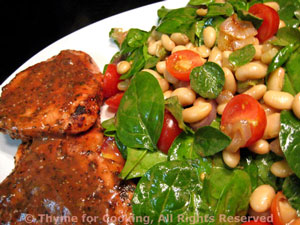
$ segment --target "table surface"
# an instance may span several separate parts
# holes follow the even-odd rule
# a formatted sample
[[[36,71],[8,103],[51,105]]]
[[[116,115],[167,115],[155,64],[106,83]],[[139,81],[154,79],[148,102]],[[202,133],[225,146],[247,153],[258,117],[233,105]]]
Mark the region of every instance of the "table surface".
[[[62,0],[42,1],[28,0],[16,1],[12,0],[1,3],[2,12],[0,16],[2,30],[1,34],[2,44],[2,54],[1,67],[0,84],[12,73],[28,59],[50,44],[68,34],[94,22],[125,11],[160,1],[161,0],[71,0]]]

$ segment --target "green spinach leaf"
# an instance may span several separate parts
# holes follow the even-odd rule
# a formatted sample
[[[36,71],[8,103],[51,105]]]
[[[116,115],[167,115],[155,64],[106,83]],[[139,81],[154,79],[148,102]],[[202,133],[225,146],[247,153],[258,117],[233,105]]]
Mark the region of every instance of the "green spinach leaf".
[[[248,10],[247,7],[247,1],[245,0],[228,0],[227,2],[231,4],[233,7],[235,11],[242,10],[243,10],[247,11]]]
[[[203,192],[201,193],[204,199],[206,198],[209,206],[214,209],[213,211],[216,222],[212,224],[239,224],[237,223],[232,223],[221,221],[222,217],[228,218],[228,216],[243,216],[247,214],[248,207],[251,193],[251,182],[248,174],[241,170],[230,170],[223,168],[213,168],[207,179],[204,180]]]
[[[178,160],[182,161],[191,160],[198,160],[199,164],[199,169],[200,173],[204,173],[206,174],[210,172],[212,166],[212,162],[211,158],[206,158],[202,157],[194,150],[193,146],[194,140],[194,136],[191,134],[181,133],[174,141],[168,152],[168,160],[171,161]]]
[[[112,119],[109,119],[105,121],[102,122],[101,126],[105,129],[104,131],[104,135],[107,136],[114,136],[116,131],[115,122],[115,118],[110,118]]]
[[[275,190],[279,190],[278,182],[279,182],[277,177],[271,173],[270,169],[273,163],[277,161],[278,161],[283,159],[279,157],[272,153],[271,153],[264,155],[260,155],[250,154],[247,152],[241,152],[241,160],[240,165],[241,169],[248,173],[251,179],[252,189],[253,192],[257,186],[264,184],[268,184],[272,186]]]
[[[252,23],[257,30],[261,25],[263,21],[262,19],[244,10],[238,10],[237,13],[238,17],[242,20],[244,21],[248,21],[252,22]]]
[[[297,176],[293,175],[286,178],[283,184],[283,192],[284,194],[287,198],[289,202],[292,206],[295,209],[299,211],[300,209],[300,180]]]
[[[234,12],[234,10],[231,4],[229,3],[213,3],[208,5],[208,11],[206,17],[224,16],[231,16]]]
[[[157,164],[149,170],[146,173],[141,179],[138,184],[132,201],[133,205],[132,206],[134,215],[143,217],[148,215],[153,220],[153,224],[179,224],[178,217],[180,215],[185,218],[192,215],[198,215],[200,206],[201,205],[200,192],[202,189],[202,182],[198,173],[198,163],[191,161],[171,161]],[[168,214],[172,214],[174,219],[173,221],[167,221]],[[139,225],[144,223],[134,223]]]
[[[167,11],[167,13],[165,9],[163,15],[160,19],[160,22],[156,30],[162,33],[170,34],[175,33],[177,32],[186,34],[192,42],[194,42],[195,36],[195,28],[196,18],[197,16],[196,11],[197,9],[190,7],[183,7],[185,8],[180,8]]]
[[[214,2],[214,0],[190,0],[188,4],[191,5],[196,6],[203,5],[207,5]]]
[[[165,106],[168,111],[174,116],[178,123],[178,126],[183,130],[186,132],[190,132],[193,133],[193,132],[190,127],[189,127],[184,123],[182,113],[182,107],[179,102],[177,96],[173,96],[168,98],[165,100]]]
[[[293,86],[292,82],[291,82],[289,77],[287,73],[285,73],[284,80],[284,84],[282,90],[282,91],[287,92],[293,95],[296,95],[297,94]]]
[[[290,167],[299,178],[300,176],[300,162],[299,158],[300,154],[300,120],[299,120],[295,117],[291,111],[281,111],[280,118],[281,125],[280,130],[279,136],[280,144],[281,148]]]
[[[207,62],[203,65],[204,66],[196,67],[191,71],[190,76],[190,81],[192,89],[196,92],[201,96],[205,98],[214,99],[219,95],[223,88],[225,82],[225,78],[223,69],[217,64],[213,62]]]
[[[292,44],[296,44],[300,42],[300,31],[296,28],[286,27],[284,27],[279,29],[276,35],[276,38],[270,42],[272,43],[272,44],[280,46],[286,46]]]
[[[294,49],[294,44],[290,44],[278,51],[278,52],[272,60],[268,67],[268,71],[267,72],[268,74],[272,72],[281,66],[288,60],[292,53]],[[267,78],[266,79],[267,81]]]
[[[215,16],[217,17],[213,17],[205,18],[201,20],[196,22],[196,29],[195,33],[196,37],[196,44],[199,46],[204,44],[203,35],[203,30],[208,26],[212,26],[216,31],[218,36],[219,31],[219,27],[221,23],[225,20],[225,18],[221,16]]]
[[[220,116],[217,116],[216,119],[215,119],[211,122],[210,126],[219,130],[220,130],[221,118]]]
[[[118,148],[121,154],[126,161],[127,159],[127,146],[124,145],[119,139],[117,135],[115,135],[115,141]]]
[[[247,45],[244,47],[235,51],[229,55],[229,62],[236,67],[238,67],[246,64],[251,61],[254,57],[256,53],[256,51],[253,45],[251,44],[249,45]]]
[[[230,170],[222,168],[213,168],[203,182],[200,178],[199,161],[196,160],[192,161],[189,160],[185,161],[172,161],[160,163],[154,166],[142,177],[137,186],[133,199],[133,212],[135,216],[148,216],[153,220],[153,224],[166,224],[171,225],[175,224],[186,225],[191,224],[190,217],[205,217],[209,216],[209,220],[206,224],[225,224],[218,220],[222,215],[231,216],[239,216],[246,215],[248,207],[251,190],[251,186],[250,179],[247,173],[240,170]],[[168,220],[170,213],[173,216],[174,220]],[[201,221],[196,221],[195,224],[201,224]],[[143,224],[138,222],[137,224]]]
[[[290,57],[286,64],[286,71],[290,81],[293,86],[293,90],[294,89],[296,93],[300,92],[300,54],[300,48],[298,48]]]
[[[122,98],[116,117],[116,122],[117,136],[123,144],[129,147],[139,149],[147,149],[151,151],[155,150],[158,139],[159,139],[162,127],[164,114],[164,99],[162,91],[156,79],[148,72],[138,72],[132,79],[129,87]]]
[[[140,47],[135,50],[128,56],[126,60],[132,62],[130,69],[128,72],[122,75],[121,75],[120,79],[127,79],[131,77],[135,74],[143,69],[146,61],[145,60],[143,52],[143,47]]]
[[[193,147],[197,153],[203,157],[212,156],[217,153],[221,151],[227,147],[230,144],[231,140],[229,137],[219,130],[210,126],[205,126],[198,129],[195,134],[194,144]]]
[[[119,176],[122,179],[126,179],[124,180],[140,177],[144,175],[151,167],[158,163],[162,162],[167,161],[167,155],[166,155],[159,151],[155,152],[150,152],[147,150],[138,150],[130,148],[128,148],[127,151],[127,160],[124,167]]]
[[[276,0],[276,2],[278,2],[280,6],[280,10],[278,12],[280,17],[285,23],[288,27],[293,27],[297,28],[299,25],[299,21],[295,16],[294,12],[300,9],[300,2],[297,0],[296,1],[292,0]]]
[[[251,80],[241,81],[237,81],[237,91],[238,93],[242,93],[249,89],[250,88],[256,85],[260,84],[264,84],[264,79],[257,79],[255,80]]]

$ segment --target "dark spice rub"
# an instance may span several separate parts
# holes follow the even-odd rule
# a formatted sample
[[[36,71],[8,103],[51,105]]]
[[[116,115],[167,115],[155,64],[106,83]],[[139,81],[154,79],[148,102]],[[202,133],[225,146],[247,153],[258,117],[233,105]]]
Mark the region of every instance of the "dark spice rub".
[[[36,137],[43,136],[55,136],[65,134],[74,134],[85,131],[93,125],[98,117],[99,107],[101,99],[100,93],[102,78],[100,71],[90,56],[83,52],[71,50],[63,50],[59,55],[55,56],[44,62],[39,63],[17,74],[15,78],[7,85],[3,89],[0,104],[0,130],[9,133],[11,137],[26,140]]]
[[[118,176],[124,165],[124,160],[120,154],[112,138],[103,137],[102,132],[97,128],[93,128],[82,135],[68,136],[64,138],[41,138],[33,139],[32,143],[20,145],[16,158],[16,166],[13,172],[4,180],[0,186],[0,224],[6,225],[11,224],[26,224],[26,214],[30,214],[34,224],[108,224],[110,217],[113,220],[111,224],[116,224],[120,225],[131,224],[131,211],[130,200],[132,197],[135,186],[120,180]],[[58,222],[49,222],[51,218],[66,219]],[[71,218],[77,218],[77,222],[73,223],[67,220]],[[85,219],[88,217],[94,219],[89,222]],[[121,218],[119,223],[114,218]],[[47,214],[48,222],[45,221]]]

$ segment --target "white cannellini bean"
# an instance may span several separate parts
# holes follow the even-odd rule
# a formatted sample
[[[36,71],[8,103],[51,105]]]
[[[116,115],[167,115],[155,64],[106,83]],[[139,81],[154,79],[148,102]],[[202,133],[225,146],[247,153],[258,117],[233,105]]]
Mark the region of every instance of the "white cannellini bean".
[[[208,11],[208,9],[200,8],[196,10],[197,15],[202,16],[206,16],[206,15]]]
[[[162,47],[162,41],[160,40],[157,41],[149,43],[148,49],[148,53],[151,55],[155,56],[157,52],[158,49]]]
[[[293,172],[289,166],[286,160],[280,160],[282,161],[278,161],[274,163],[273,163],[270,169],[271,173],[278,177],[283,178],[287,177],[293,174]]]
[[[166,79],[162,78],[160,79],[158,79],[159,84],[162,90],[162,92],[164,92],[168,90],[169,90],[169,84]]]
[[[217,107],[217,113],[220,115],[222,115],[227,104],[228,103],[221,103],[223,104],[219,104]]]
[[[144,69],[141,71],[148,72],[154,76],[157,80],[158,81],[161,88],[163,92],[167,91],[169,89],[169,85],[168,81],[158,74],[159,73],[154,70],[150,69]]]
[[[165,79],[170,83],[172,84],[176,84],[179,83],[179,80],[169,73],[167,69],[163,72],[165,73],[163,74]]]
[[[297,218],[297,211],[289,204],[288,200],[282,200],[284,201],[279,201],[279,208],[281,219],[284,225],[285,224],[291,225],[294,223],[289,223],[293,220]]]
[[[280,7],[278,3],[276,2],[265,2],[264,5],[266,5],[272,8],[276,11],[279,11]]]
[[[127,61],[120,61],[117,65],[117,72],[120,74],[124,74],[128,72],[130,70],[131,66],[129,62]]]
[[[255,142],[255,143],[248,147],[249,150],[257,154],[265,154],[269,153],[270,149],[270,147],[269,142],[263,139],[261,139]]]
[[[284,155],[280,146],[279,138],[278,138],[274,139],[274,140],[270,142],[270,150],[276,154],[277,155],[283,157]]]
[[[261,61],[266,64],[269,64],[277,53],[278,51],[278,49],[274,48],[270,49],[269,51],[265,52],[261,55]]]
[[[294,100],[294,96],[287,92],[285,92],[269,90],[269,91],[266,92],[263,98],[264,102],[268,105],[276,109],[283,110],[288,110],[292,108],[293,100]]]
[[[197,46],[196,50],[198,53],[202,58],[206,58],[209,57],[211,51],[210,48],[209,48],[204,45],[202,45],[198,47]]]
[[[262,53],[264,53],[268,51],[273,48],[273,45],[267,42],[268,43],[263,44],[262,47]]]
[[[295,115],[299,120],[300,118],[300,91],[295,97],[293,103],[292,108]]]
[[[254,47],[256,51],[254,58],[256,60],[260,60],[261,59],[262,51],[262,45],[254,45]]]
[[[280,113],[274,113],[272,114],[267,116],[267,124],[264,132],[263,139],[270,139],[278,137],[280,129]]]
[[[188,36],[182,33],[172,33],[170,38],[171,38],[172,41],[175,42],[176,45],[184,45],[188,43],[189,43],[189,39]]]
[[[208,48],[212,48],[214,46],[216,39],[216,31],[213,27],[209,26],[205,28],[204,27],[203,34],[204,43]]]
[[[270,209],[273,198],[274,200],[275,195],[275,191],[273,187],[269,185],[265,184],[257,187],[251,195],[250,200],[250,205],[253,210],[257,212],[265,212]]]
[[[268,90],[281,91],[283,86],[284,82],[285,71],[284,68],[280,67],[281,68],[278,68],[270,74],[268,79],[267,86]]]
[[[117,85],[118,90],[122,91],[126,91],[129,86],[130,82],[129,78],[128,80],[127,78],[126,80],[120,81]]]
[[[203,119],[208,116],[212,109],[212,105],[209,103],[204,103],[200,105],[202,106],[196,105],[191,106],[193,107],[185,108],[182,113],[184,122],[191,123],[197,122]]]
[[[263,103],[261,103],[261,105],[264,110],[266,114],[266,116],[270,115],[274,113],[279,112],[279,110],[275,109],[270,106]]]
[[[222,65],[222,54],[221,50],[217,47],[215,46],[210,53],[208,60],[208,61],[216,63],[220,65],[221,67]]]
[[[186,50],[187,48],[184,46],[182,45],[178,45],[174,47],[171,53],[173,54],[174,53],[178,51]]]
[[[196,95],[194,91],[189,88],[183,87],[175,89],[172,93],[171,96],[177,96],[180,104],[183,106],[187,106],[193,104],[196,99]]]
[[[267,65],[262,63],[258,61],[254,61],[246,64],[238,68],[237,69],[235,73],[236,79],[240,81],[245,81],[251,79],[259,79],[264,78],[267,74]]]
[[[282,28],[286,26],[285,22],[282,20],[280,20],[278,29]]]
[[[149,69],[144,69],[141,71],[147,72],[151,74],[157,79],[162,79],[162,75],[161,77],[155,70]]]
[[[175,43],[171,40],[169,36],[165,34],[162,34],[161,39],[163,47],[168,51],[172,51],[175,46]]]
[[[266,93],[267,89],[266,85],[262,84],[257,84],[259,85],[256,85],[252,87],[243,93],[244,94],[250,95],[251,96],[257,100],[261,99],[264,95]]]
[[[223,69],[225,67],[231,70],[232,72],[234,69],[233,65],[229,62],[229,57],[232,52],[233,51],[223,51],[222,54],[222,65]]]
[[[172,91],[170,90],[168,90],[163,93],[164,95],[164,99],[166,99],[170,97],[171,97]]]
[[[230,69],[229,69],[225,67],[222,68],[224,72],[225,78],[224,90],[228,90],[229,91],[233,94],[235,94],[235,93],[237,89],[237,84],[234,76]]]
[[[156,64],[156,68],[157,70],[160,74],[164,74],[164,73],[166,69],[166,61],[160,61]]]
[[[225,164],[231,168],[234,168],[239,164],[240,160],[240,151],[239,149],[236,153],[235,151],[234,153],[229,151],[223,150],[222,152],[222,156]]]

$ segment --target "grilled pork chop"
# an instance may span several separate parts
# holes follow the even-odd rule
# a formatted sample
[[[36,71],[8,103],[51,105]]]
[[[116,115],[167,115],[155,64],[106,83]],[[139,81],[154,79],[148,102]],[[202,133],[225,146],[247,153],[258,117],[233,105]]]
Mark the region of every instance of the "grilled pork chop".
[[[40,138],[34,139],[30,144],[22,144],[19,148],[16,157],[16,166],[13,172],[4,180],[0,186],[0,224],[4,225],[19,224],[27,224],[29,218],[33,224],[72,224],[71,218],[75,219],[77,224],[117,224],[128,225],[132,224],[131,213],[130,200],[133,194],[134,185],[124,183],[117,177],[124,165],[124,160],[115,145],[114,141],[110,138],[104,137],[98,128],[91,128],[93,129],[81,135],[71,136],[67,136],[64,138]]]
[[[55,56],[44,62],[39,63],[17,74],[15,78],[7,85],[3,88],[0,103],[0,130],[9,133],[12,138],[16,138],[24,140],[28,140],[33,137],[46,136],[57,136],[65,133],[70,134],[74,134],[88,130],[95,122],[98,116],[101,90],[101,76],[98,68],[90,56],[83,52],[71,50],[64,50],[59,55]]]

